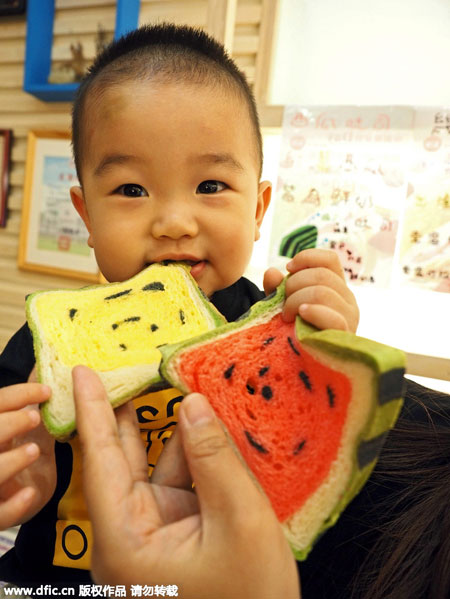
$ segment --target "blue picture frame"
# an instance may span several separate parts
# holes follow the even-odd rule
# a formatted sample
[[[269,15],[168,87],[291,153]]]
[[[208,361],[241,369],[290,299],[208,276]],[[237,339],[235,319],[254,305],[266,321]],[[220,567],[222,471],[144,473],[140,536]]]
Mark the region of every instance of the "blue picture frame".
[[[24,77],[24,91],[31,94],[40,99],[49,102],[61,102],[72,101],[79,84],[75,83],[52,84],[47,82],[51,66],[51,53],[53,37],[53,26],[55,6],[55,0],[28,0],[27,11],[27,32],[25,54]],[[140,0],[117,0],[115,31],[115,39],[136,28],[138,23]]]

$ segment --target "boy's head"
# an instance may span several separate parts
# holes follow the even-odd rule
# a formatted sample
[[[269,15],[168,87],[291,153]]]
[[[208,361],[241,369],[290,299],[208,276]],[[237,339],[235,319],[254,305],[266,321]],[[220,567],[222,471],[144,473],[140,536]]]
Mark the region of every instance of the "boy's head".
[[[244,74],[240,71],[221,45],[201,30],[170,24],[140,27],[109,45],[95,60],[79,87],[72,111],[72,138],[74,157],[79,181],[82,182],[82,169],[86,146],[90,141],[85,138],[84,124],[89,118],[89,106],[100,99],[106,88],[129,85],[131,94],[133,82],[144,81],[153,81],[157,83],[186,83],[197,84],[201,87],[228,91],[235,94],[247,105],[254,136],[256,158],[259,164],[261,174],[263,154],[262,149],[262,139],[255,100]]]
[[[195,263],[191,272],[208,295],[233,283],[242,273],[250,257],[253,241],[259,237],[259,227],[270,197],[270,185],[258,184],[262,165],[262,143],[255,101],[244,76],[219,44],[199,30],[171,25],[141,28],[114,42],[98,56],[80,86],[73,108],[73,144],[75,163],[82,187],[71,189],[73,202],[90,232],[89,243],[94,248],[100,268],[108,280],[123,280],[135,274],[149,263],[166,259],[185,259]]]

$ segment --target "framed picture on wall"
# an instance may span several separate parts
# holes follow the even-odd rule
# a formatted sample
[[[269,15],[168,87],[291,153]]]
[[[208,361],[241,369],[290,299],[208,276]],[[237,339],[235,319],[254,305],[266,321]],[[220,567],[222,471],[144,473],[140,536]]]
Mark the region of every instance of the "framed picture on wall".
[[[9,187],[9,174],[10,156],[11,140],[12,134],[11,130],[0,130],[0,227],[4,227],[6,225],[7,213],[7,203]]]
[[[73,161],[69,134],[65,132],[31,131],[28,137],[23,206],[18,259],[19,268],[89,281],[100,282],[101,276],[92,249],[87,246],[88,233],[83,222],[73,207],[70,198],[70,187],[78,184],[75,167]]]

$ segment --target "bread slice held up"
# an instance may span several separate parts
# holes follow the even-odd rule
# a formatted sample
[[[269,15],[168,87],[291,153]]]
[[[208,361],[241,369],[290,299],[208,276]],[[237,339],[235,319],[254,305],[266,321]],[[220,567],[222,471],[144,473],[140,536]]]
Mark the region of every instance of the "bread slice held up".
[[[281,317],[285,294],[285,280],[273,295],[254,305],[239,321],[227,324],[193,339],[162,347],[161,375],[182,393],[199,392],[207,396],[251,473],[268,497],[297,559],[304,560],[318,537],[337,520],[340,514],[360,490],[370,475],[389,429],[393,426],[401,409],[405,356],[401,351],[347,332],[332,330],[319,331],[297,317],[296,323],[285,323]]]
[[[28,297],[26,303],[27,320],[32,333],[37,369],[38,380],[52,387],[52,398],[42,406],[43,420],[50,433],[59,440],[66,440],[75,431],[75,411],[73,397],[71,372],[74,365],[83,364],[95,370],[101,378],[112,406],[116,407],[146,391],[166,385],[160,377],[159,370],[161,355],[157,347],[162,344],[181,341],[217,327],[226,321],[198,287],[190,273],[188,265],[181,263],[152,265],[125,282],[91,286],[76,290],[56,290],[36,292]]]

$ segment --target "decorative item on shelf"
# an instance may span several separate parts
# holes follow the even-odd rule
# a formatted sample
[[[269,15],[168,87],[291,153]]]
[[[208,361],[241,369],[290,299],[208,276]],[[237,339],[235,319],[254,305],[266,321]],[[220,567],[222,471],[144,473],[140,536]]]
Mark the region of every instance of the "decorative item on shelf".
[[[80,82],[85,72],[86,59],[84,57],[82,43],[78,42],[75,44],[70,44],[70,51],[72,55],[71,60],[65,61],[62,63],[53,65],[48,79],[49,83],[57,84],[60,83],[67,83]]]
[[[113,41],[113,36],[102,27],[100,22],[97,27],[97,33],[95,41],[96,53],[98,54],[104,50],[109,44],[109,43]]]
[[[54,83],[49,81],[49,74],[51,70],[51,52],[53,40],[53,26],[55,7],[55,0],[28,0],[27,9],[27,31],[25,55],[24,82],[24,91],[29,93],[44,101],[72,101],[78,87],[77,80]],[[140,0],[117,0],[115,30],[114,36],[116,39],[132,29],[137,28],[140,4]]]
[[[50,73],[48,80],[49,84],[79,83],[83,77],[87,69],[89,62],[84,55],[82,42],[70,43],[71,59],[63,62],[53,64]],[[103,50],[113,39],[113,34],[109,33],[98,23],[95,45],[97,54]]]
[[[7,203],[9,188],[9,174],[10,154],[12,135],[12,130],[0,130],[0,227],[5,227],[7,218]]]
[[[69,132],[45,132],[31,131],[28,136],[28,141],[21,229],[19,246],[18,265],[22,269],[96,282],[102,281],[93,252],[87,245],[88,234],[81,219],[71,204],[70,195],[70,186],[79,185],[72,156]]]

